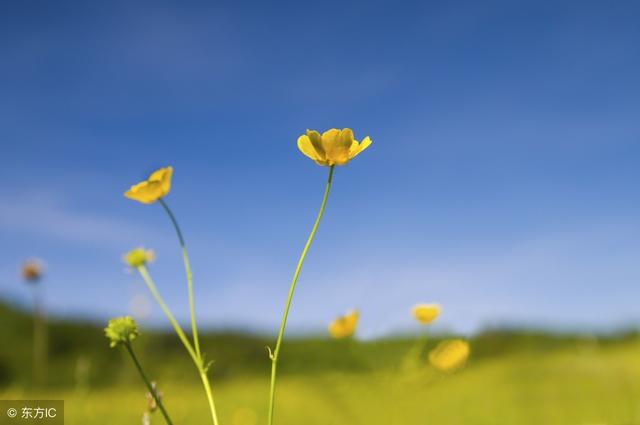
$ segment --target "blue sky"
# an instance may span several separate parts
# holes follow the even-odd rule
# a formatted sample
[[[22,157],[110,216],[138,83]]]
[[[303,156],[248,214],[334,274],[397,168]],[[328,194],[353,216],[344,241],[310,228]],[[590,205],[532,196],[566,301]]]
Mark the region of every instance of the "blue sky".
[[[337,170],[325,218],[301,275],[289,324],[292,331],[317,330],[350,307],[362,309],[361,336],[373,336],[413,327],[408,310],[417,301],[437,301],[445,307],[440,326],[466,332],[488,325],[512,323],[562,327],[605,328],[640,322],[640,272],[640,34],[638,2],[455,1],[445,2],[296,2],[3,2],[0,8],[0,297],[27,304],[30,296],[16,273],[23,258],[39,257],[48,264],[44,288],[49,309],[57,314],[104,318],[130,312],[132,303],[148,304],[144,286],[121,262],[122,253],[138,244],[156,249],[158,259],[151,271],[172,308],[183,321],[188,312],[178,244],[159,205],[145,206],[123,199],[122,192],[158,166],[174,165],[174,186],[167,200],[182,224],[193,262],[199,318],[208,326],[275,330],[295,263],[319,206],[327,170],[306,159],[296,148],[296,139],[306,128],[352,127],[359,139],[369,134],[375,143],[354,162]],[[164,324],[160,311],[152,305],[146,324]]]

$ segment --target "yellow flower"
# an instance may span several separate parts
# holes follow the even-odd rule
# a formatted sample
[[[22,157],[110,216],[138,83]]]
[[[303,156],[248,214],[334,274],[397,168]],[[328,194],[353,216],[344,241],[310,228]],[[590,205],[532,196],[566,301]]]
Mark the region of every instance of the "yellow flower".
[[[132,186],[128,191],[124,193],[124,197],[138,201],[145,204],[150,204],[165,196],[169,193],[171,185],[171,179],[173,170],[172,167],[167,167],[156,170],[152,173],[147,180]]]
[[[129,316],[119,317],[109,320],[108,325],[104,330],[105,335],[110,342],[112,348],[122,343],[128,343],[134,340],[138,335],[139,333],[136,322]]]
[[[468,342],[458,339],[441,341],[429,354],[429,361],[434,367],[444,372],[450,372],[455,370],[464,365],[468,358],[470,353],[470,348]]]
[[[356,310],[352,310],[345,315],[338,318],[330,323],[328,329],[331,336],[337,339],[341,339],[346,338],[352,336],[355,332],[357,325],[359,317],[359,312]]]
[[[30,260],[25,262],[22,266],[21,271],[22,277],[28,282],[34,283],[40,280],[42,276],[42,269],[43,269],[42,265],[39,261],[35,260]]]
[[[321,134],[314,130],[307,130],[306,134],[300,136],[297,141],[300,151],[318,164],[323,166],[344,165],[373,143],[367,135],[360,143],[354,139],[353,130],[346,128],[341,130],[333,128]]]
[[[439,316],[441,311],[441,307],[437,304],[419,304],[414,306],[412,310],[412,314],[417,321],[422,324],[428,324],[432,322]]]
[[[143,248],[135,248],[124,255],[124,260],[130,267],[136,268],[144,265],[148,262],[152,262],[155,258],[155,254],[153,250],[146,250]]]

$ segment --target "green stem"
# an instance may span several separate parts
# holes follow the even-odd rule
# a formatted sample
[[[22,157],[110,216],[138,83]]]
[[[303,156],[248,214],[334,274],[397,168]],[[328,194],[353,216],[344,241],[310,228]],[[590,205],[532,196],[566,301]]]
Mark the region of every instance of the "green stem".
[[[38,386],[46,385],[47,359],[48,350],[47,345],[47,329],[46,320],[42,298],[42,287],[33,287],[34,310],[33,315],[34,334],[33,338],[33,371],[34,383]]]
[[[325,209],[330,191],[334,170],[334,166],[330,166],[328,178],[322,202],[315,222],[298,261],[290,286],[280,327],[274,352],[270,352],[270,358],[272,362],[271,375],[268,420],[269,425],[273,425],[276,382],[276,377],[277,365],[287,320],[295,288],[298,277],[304,261],[318,228]]]
[[[218,424],[217,414],[212,392],[209,380],[207,375],[207,371],[203,368],[200,368],[200,376],[206,393],[209,406],[211,414],[214,424]]]
[[[164,200],[160,197],[159,201],[171,220],[177,234],[181,248],[181,249],[188,286],[188,294],[190,310],[190,316],[193,339],[196,354],[201,358],[201,354],[197,329],[195,311],[195,306],[193,292],[193,282],[190,264],[183,235],[176,219],[173,213]]]
[[[161,400],[156,390],[153,386],[150,381],[147,377],[137,357],[134,352],[130,342],[126,342],[124,345],[131,357],[138,371],[146,385],[150,393],[153,397],[157,405],[161,411],[168,425],[173,425],[172,421]]]
[[[200,368],[201,364],[200,358],[198,357],[186,335],[179,324],[176,320],[161,296],[158,291],[145,265],[140,265],[137,269],[155,299],[172,325],[176,333],[196,365]]]
[[[136,267],[150,291],[157,302],[172,325],[176,333],[188,352],[197,368],[204,386],[214,425],[218,425],[218,420],[215,406],[207,374],[206,368],[202,361],[202,358],[198,356],[184,332],[179,324],[160,295],[145,265]]]
[[[422,356],[428,343],[428,335],[425,330],[425,333],[419,336],[414,342],[412,346],[405,355],[402,362],[401,366],[402,372],[409,374],[415,373],[416,370],[421,367],[422,363]]]

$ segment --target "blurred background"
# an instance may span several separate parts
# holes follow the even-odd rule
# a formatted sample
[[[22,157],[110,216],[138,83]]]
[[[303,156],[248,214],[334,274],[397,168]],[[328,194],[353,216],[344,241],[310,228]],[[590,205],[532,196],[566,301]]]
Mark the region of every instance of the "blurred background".
[[[173,165],[175,173],[168,201],[181,223],[193,263],[198,321],[207,332],[206,349],[216,361],[213,376],[221,382],[227,423],[263,423],[269,365],[264,346],[273,343],[292,273],[320,202],[327,171],[299,153],[295,139],[308,128],[352,127],[358,140],[370,135],[374,144],[351,164],[337,169],[327,211],[300,278],[287,330],[292,340],[283,351],[284,397],[283,423],[331,423],[426,423],[503,423],[507,424],[640,423],[636,328],[639,322],[640,179],[640,6],[634,1],[488,2],[457,0],[450,2],[151,2],[11,1],[0,3],[0,310],[5,347],[0,349],[0,397],[64,396],[72,422],[87,423],[100,411],[100,422],[136,420],[144,407],[144,390],[125,358],[109,348],[100,331],[108,317],[130,314],[144,327],[141,349],[150,368],[167,386],[167,400],[194,391],[180,406],[185,422],[207,408],[186,370],[187,361],[139,277],[126,269],[121,254],[140,245],[157,253],[151,272],[180,322],[188,324],[188,305],[179,248],[173,230],[159,205],[142,205],[123,198],[122,193],[158,167]],[[437,301],[444,311],[430,330],[433,336],[461,335],[473,341],[469,367],[446,379],[436,375],[405,383],[391,373],[420,331],[410,314],[412,304]],[[48,319],[48,371],[42,385],[34,385],[31,361],[34,296]],[[326,324],[350,308],[361,310],[356,342],[328,341]],[[36,285],[24,283],[19,270],[27,259],[39,259],[44,273]],[[366,417],[384,399],[399,400],[373,418]],[[120,416],[109,417],[110,400],[123,400]],[[497,392],[487,400],[486,381]],[[196,414],[186,408],[197,399]]]

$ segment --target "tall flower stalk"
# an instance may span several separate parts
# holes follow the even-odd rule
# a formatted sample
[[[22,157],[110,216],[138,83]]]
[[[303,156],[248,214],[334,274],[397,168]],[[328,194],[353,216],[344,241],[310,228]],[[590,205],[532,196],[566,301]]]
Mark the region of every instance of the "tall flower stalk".
[[[268,417],[268,424],[272,425],[274,421],[277,368],[287,321],[297,281],[303,264],[318,228],[325,210],[331,187],[334,171],[336,165],[344,165],[365,149],[371,144],[370,138],[366,137],[361,143],[354,139],[352,130],[346,128],[342,130],[330,129],[321,135],[316,131],[309,130],[303,135],[298,138],[298,147],[304,155],[315,161],[319,165],[329,167],[328,177],[319,211],[311,231],[300,256],[291,282],[274,350],[269,349],[269,355],[271,362],[271,370]]]
[[[422,367],[422,356],[428,344],[428,334],[426,330],[441,314],[441,308],[439,304],[430,304],[422,303],[414,306],[411,311],[412,316],[423,329],[416,339],[413,345],[404,358],[402,364],[402,370],[406,373],[412,373]]]
[[[177,235],[181,249],[182,256],[185,270],[188,288],[188,294],[190,313],[191,326],[195,349],[196,353],[200,354],[200,350],[198,334],[195,315],[195,308],[193,292],[193,281],[191,269],[186,247],[185,241],[178,223],[173,213],[164,200],[160,197],[159,202],[169,217],[173,225]]]
[[[219,425],[217,413],[208,375],[209,365],[205,363],[204,357],[201,351],[196,323],[192,273],[183,234],[173,212],[162,198],[169,193],[171,185],[171,179],[173,171],[172,166],[158,170],[152,173],[147,180],[133,186],[125,193],[126,197],[145,204],[150,204],[158,201],[166,212],[174,227],[179,241],[187,280],[190,316],[193,344],[182,329],[158,291],[145,265],[150,258],[147,252],[139,248],[132,251],[126,257],[127,262],[140,273],[152,295],[173,327],[196,367],[205,391],[212,419],[214,425]]]
[[[136,339],[139,333],[137,325],[133,319],[127,316],[111,319],[105,329],[105,335],[110,341],[110,346],[113,348],[119,345],[123,345],[130,356],[149,392],[165,419],[168,425],[174,425],[168,413],[154,384],[149,379],[135,353],[131,342]]]
[[[38,260],[29,260],[22,265],[21,274],[25,282],[31,286],[33,298],[33,365],[32,369],[33,375],[33,381],[35,385],[41,386],[46,384],[47,361],[48,355],[48,340],[47,323],[43,299],[42,288],[40,283],[43,276],[43,266]]]
[[[321,206],[310,234],[306,242],[296,267],[290,286],[276,343],[275,348],[270,354],[271,363],[271,374],[269,404],[269,424],[273,424],[276,383],[277,366],[287,320],[293,297],[295,288],[299,275],[301,269],[309,249],[314,238],[325,210],[326,205],[330,191],[334,169],[332,165],[329,170],[329,174]]]
[[[214,425],[218,425],[217,413],[209,379],[207,374],[209,367],[205,362],[201,353],[197,352],[182,329],[158,291],[154,282],[150,275],[146,266],[143,264],[136,267],[152,295],[173,327],[180,340],[189,354],[197,369],[205,391],[212,419]]]

